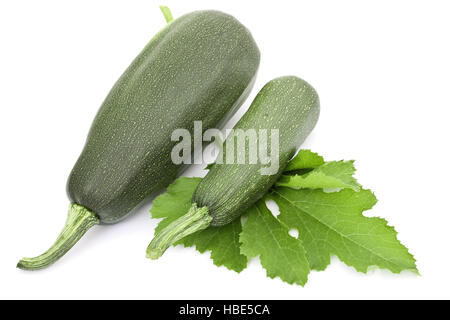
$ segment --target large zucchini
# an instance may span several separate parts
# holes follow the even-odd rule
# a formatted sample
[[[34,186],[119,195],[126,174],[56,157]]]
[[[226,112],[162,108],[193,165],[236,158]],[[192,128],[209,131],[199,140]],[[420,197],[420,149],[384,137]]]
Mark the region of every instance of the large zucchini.
[[[187,214],[175,221],[157,234],[148,247],[146,255],[150,258],[155,259],[162,255],[169,246],[188,235],[211,226],[222,226],[232,221],[248,210],[256,201],[262,197],[275,182],[299,147],[315,126],[319,115],[319,100],[315,90],[306,82],[298,78],[290,76],[275,79],[266,84],[257,96],[244,116],[239,120],[234,129],[243,129],[226,138],[223,149],[226,154],[229,144],[235,144],[239,135],[246,135],[247,129],[264,130],[278,129],[279,137],[278,170],[270,175],[262,174],[261,170],[267,166],[261,162],[253,164],[249,163],[220,164],[216,162],[195,190],[192,201],[192,205]],[[250,159],[249,144],[245,144],[245,159]],[[271,149],[269,139],[267,148]]]
[[[39,269],[51,264],[68,251],[90,227],[98,223],[114,223],[123,218],[142,201],[168,185],[179,174],[181,167],[171,161],[171,151],[176,142],[171,141],[171,134],[177,127],[193,131],[194,121],[199,120],[203,122],[203,130],[217,126],[235,111],[248,94],[259,64],[259,51],[249,31],[232,16],[217,11],[200,11],[187,14],[171,22],[154,37],[132,63],[116,83],[106,98],[96,116],[89,133],[85,146],[68,179],[67,190],[71,205],[66,226],[51,249],[39,257],[22,259],[17,266],[24,269]]]

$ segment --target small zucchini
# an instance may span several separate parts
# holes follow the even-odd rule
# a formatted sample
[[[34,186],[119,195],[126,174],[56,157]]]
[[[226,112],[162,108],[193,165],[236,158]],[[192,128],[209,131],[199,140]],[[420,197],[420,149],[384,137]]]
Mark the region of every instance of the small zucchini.
[[[232,16],[216,11],[199,11],[190,13],[172,21],[170,12],[166,8],[162,8],[168,23],[145,47],[115,84],[96,115],[83,150],[68,179],[67,191],[71,204],[66,225],[53,246],[41,256],[21,259],[18,268],[33,270],[43,268],[54,262],[67,252],[84,234],[92,226],[99,223],[110,224],[122,219],[143,200],[153,195],[171,183],[180,172],[181,166],[171,162],[171,151],[176,142],[170,140],[174,129],[183,128],[193,132],[195,121],[202,121],[203,130],[215,127],[232,115],[249,93],[259,65],[260,53],[249,31]]]
[[[253,164],[248,163],[222,164],[216,163],[211,166],[208,173],[198,186],[192,198],[192,205],[187,214],[176,220],[156,235],[147,249],[147,257],[154,259],[160,257],[169,246],[188,235],[211,226],[222,226],[231,222],[249,209],[256,201],[262,197],[275,182],[297,150],[315,126],[319,116],[319,100],[316,91],[306,82],[296,77],[290,76],[275,79],[266,84],[258,94],[248,110],[233,129],[242,129],[241,133],[251,129],[278,129],[279,134],[278,147],[278,169],[275,174],[267,175],[260,174],[265,165],[260,162]],[[229,144],[235,144],[235,135],[227,137],[223,149],[225,155]],[[245,153],[245,159],[250,159],[249,148],[246,144]]]

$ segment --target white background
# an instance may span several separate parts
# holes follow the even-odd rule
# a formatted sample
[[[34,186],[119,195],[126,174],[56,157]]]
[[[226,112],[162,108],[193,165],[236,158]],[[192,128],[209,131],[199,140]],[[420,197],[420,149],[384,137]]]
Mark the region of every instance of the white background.
[[[132,60],[165,22],[155,1],[17,1],[0,2],[0,135],[1,139],[0,176],[1,217],[0,222],[0,298],[136,298],[153,299],[186,298],[263,299],[362,298],[449,298],[450,274],[449,234],[450,230],[449,190],[450,26],[450,5],[448,1],[323,1],[167,1],[175,17],[194,10],[215,8],[232,14],[250,29],[262,53],[259,75],[254,90],[238,115],[242,114],[264,83],[277,76],[292,74],[304,78],[316,88],[321,100],[321,115],[317,126],[304,145],[332,160],[356,159],[357,177],[364,186],[374,190],[380,202],[369,214],[386,218],[399,231],[399,238],[415,256],[421,276],[405,272],[398,276],[378,269],[364,276],[335,259],[325,272],[312,272],[305,288],[267,278],[257,259],[251,261],[248,268],[240,274],[213,265],[207,253],[201,255],[192,249],[170,248],[158,262],[145,259],[145,250],[157,221],[149,218],[150,202],[144,205],[126,220],[116,225],[95,227],[59,262],[44,271],[27,272],[14,268],[20,257],[40,254],[51,245],[64,224],[69,203],[65,191],[66,179],[82,148],[92,120],[110,88]],[[198,165],[185,174],[195,176],[206,174]]]

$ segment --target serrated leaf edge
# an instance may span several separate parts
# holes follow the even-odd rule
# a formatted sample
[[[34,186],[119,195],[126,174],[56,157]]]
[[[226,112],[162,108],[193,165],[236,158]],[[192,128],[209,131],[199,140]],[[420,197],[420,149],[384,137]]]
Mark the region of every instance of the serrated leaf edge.
[[[401,266],[394,263],[390,260],[384,257],[380,256],[376,254],[371,250],[354,242],[352,239],[350,239],[344,235],[342,235],[332,228],[315,217],[311,215],[306,211],[301,209],[302,211],[306,213],[312,218],[328,228],[334,232],[336,232],[339,236],[343,237],[349,241],[362,248],[366,250],[372,254],[384,260],[397,266],[401,271],[393,271],[385,267],[380,267],[376,265],[370,265],[365,268],[365,270],[358,270],[356,267],[346,263],[338,254],[334,253],[330,253],[329,257],[335,256],[339,258],[339,260],[349,267],[353,268],[355,271],[360,272],[367,274],[368,269],[372,267],[376,267],[378,269],[385,269],[395,274],[399,274],[403,271],[410,271],[419,274],[416,264],[416,260],[407,247],[400,242],[397,237],[398,233],[393,226],[388,225],[388,221],[380,217],[364,217],[368,219],[377,219],[383,222],[385,227],[392,230],[395,236],[395,239],[407,250],[407,254],[412,258],[416,267],[415,269],[401,269]],[[292,202],[274,189],[272,192],[276,192],[278,196],[282,198],[293,206],[296,207]],[[366,211],[370,209],[375,205],[378,200],[376,199],[375,203],[369,208],[362,210]],[[327,268],[330,263],[323,269],[315,270],[318,271],[323,271]],[[364,189],[360,189],[369,191],[373,194],[372,190]],[[276,199],[271,199],[274,200],[276,203]]]

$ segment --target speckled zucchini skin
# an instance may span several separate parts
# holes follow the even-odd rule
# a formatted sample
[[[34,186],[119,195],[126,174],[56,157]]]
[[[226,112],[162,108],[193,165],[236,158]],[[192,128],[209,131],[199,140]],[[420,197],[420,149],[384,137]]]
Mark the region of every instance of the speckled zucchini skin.
[[[306,82],[296,77],[290,76],[275,79],[266,84],[258,94],[248,110],[235,126],[234,129],[279,129],[279,171],[273,175],[260,175],[260,169],[265,165],[259,164],[214,164],[208,173],[198,186],[193,196],[192,202],[196,203],[198,207],[207,207],[213,219],[210,225],[221,226],[231,222],[249,209],[256,201],[262,197],[275,182],[291,158],[295,155],[296,151],[313,129],[319,117],[319,99],[315,90]],[[227,138],[223,149],[227,150],[227,144],[233,141]]]
[[[180,166],[172,163],[170,155],[175,142],[170,141],[173,129],[184,128],[193,132],[193,121],[202,120],[204,130],[216,126],[234,111],[248,92],[259,65],[259,51],[249,31],[230,15],[215,11],[198,11],[183,16],[171,22],[155,36],[131,64],[114,86],[100,108],[90,130],[85,146],[68,179],[67,189],[70,200],[96,213],[102,223],[113,223],[121,219],[143,200],[168,185],[179,174]]]

